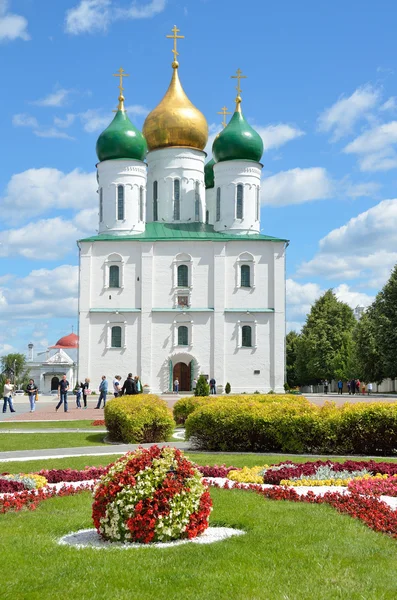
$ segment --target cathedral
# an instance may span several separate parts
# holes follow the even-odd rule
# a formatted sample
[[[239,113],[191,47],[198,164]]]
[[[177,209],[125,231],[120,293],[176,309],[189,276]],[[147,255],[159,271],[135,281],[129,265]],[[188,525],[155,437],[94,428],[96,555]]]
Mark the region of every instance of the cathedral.
[[[190,391],[194,379],[203,374],[216,380],[219,394],[229,382],[233,393],[284,391],[285,351],[285,252],[287,240],[262,234],[260,222],[260,193],[263,146],[262,138],[249,124],[243,115],[240,83],[241,71],[236,73],[237,91],[235,112],[214,140],[211,159],[205,164],[208,127],[205,117],[189,100],[180,82],[177,43],[179,30],[174,26],[172,38],[174,43],[171,82],[162,100],[147,117],[141,133],[130,121],[124,107],[123,84],[124,71],[120,68],[119,105],[113,120],[96,141],[99,219],[98,234],[78,241],[80,254],[78,378],[90,377],[94,388],[104,374],[111,380],[115,375],[139,374],[145,392],[162,393],[173,391],[173,382],[178,379],[180,392]]]

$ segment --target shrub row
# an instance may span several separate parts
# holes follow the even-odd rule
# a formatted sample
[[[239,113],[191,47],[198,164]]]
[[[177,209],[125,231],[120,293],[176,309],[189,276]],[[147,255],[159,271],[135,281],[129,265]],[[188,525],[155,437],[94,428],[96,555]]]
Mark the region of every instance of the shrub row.
[[[397,404],[385,403],[346,404],[340,407],[328,402],[324,407],[318,407],[293,396],[290,401],[265,402],[252,399],[220,398],[208,404],[202,404],[195,409],[186,420],[186,437],[199,449],[213,451],[239,451],[305,453],[381,455],[391,455],[397,453]]]
[[[198,397],[191,396],[189,397],[183,397],[176,402],[173,408],[173,416],[177,424],[184,424],[189,415],[191,414],[199,407],[213,404],[221,398],[204,396]],[[223,397],[226,401],[247,402],[256,402],[268,404],[272,403],[279,404],[289,404],[292,402],[302,405],[311,405],[305,397],[285,394],[286,395],[260,395],[256,394],[252,395],[247,395],[228,396],[227,398]]]
[[[165,401],[154,395],[142,395],[125,396],[113,399],[106,404],[104,413],[105,417],[105,423],[109,433],[110,440],[126,443],[148,443],[164,441],[171,435],[175,426],[174,421]]]

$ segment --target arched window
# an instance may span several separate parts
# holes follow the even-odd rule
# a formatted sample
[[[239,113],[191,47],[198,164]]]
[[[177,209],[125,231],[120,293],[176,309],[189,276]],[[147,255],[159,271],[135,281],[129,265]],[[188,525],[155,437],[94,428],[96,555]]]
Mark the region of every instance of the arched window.
[[[153,185],[153,221],[158,221],[158,182],[154,180]]]
[[[188,287],[188,266],[186,265],[179,265],[177,271],[177,275],[178,287]]]
[[[143,186],[140,186],[139,195],[139,207],[140,221],[143,222],[144,218],[144,207],[143,196],[144,196],[143,192],[144,190]]]
[[[174,208],[173,215],[174,221],[179,221],[180,219],[180,180],[175,178],[174,183]]]
[[[239,219],[243,219],[243,185],[238,183],[237,187],[236,208],[236,218]]]
[[[102,222],[103,222],[103,190],[101,187],[99,190],[99,221]]]
[[[122,331],[120,326],[113,326],[111,329],[111,347],[114,348],[121,348],[121,345]]]
[[[256,220],[259,221],[260,219],[260,188],[261,187],[257,186],[256,191]]]
[[[117,220],[124,220],[124,188],[122,185],[118,185],[120,186],[117,186]]]
[[[209,224],[209,210],[206,210],[206,224]]]
[[[220,221],[221,215],[221,188],[219,187],[217,188],[216,197],[216,221]]]
[[[120,275],[119,266],[115,265],[111,265],[109,268],[109,287],[112,288],[119,288],[120,286]]]
[[[250,276],[250,266],[248,265],[242,265],[241,268],[241,287],[251,287]]]
[[[199,183],[200,182],[196,181],[195,186],[195,220],[196,222],[200,222],[200,198]]]
[[[178,329],[178,346],[187,346],[188,344],[188,327],[184,326],[179,326]]]
[[[242,347],[252,347],[252,330],[251,326],[245,325],[242,328]]]

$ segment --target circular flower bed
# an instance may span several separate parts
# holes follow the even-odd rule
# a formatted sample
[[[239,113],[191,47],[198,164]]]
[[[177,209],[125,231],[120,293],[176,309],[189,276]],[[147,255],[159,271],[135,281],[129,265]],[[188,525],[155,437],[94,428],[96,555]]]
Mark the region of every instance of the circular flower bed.
[[[179,539],[191,539],[204,532],[207,527],[212,504],[209,492],[201,480],[201,475],[191,462],[186,459],[180,450],[174,448],[153,446],[148,449],[139,449],[132,453],[127,453],[113,464],[94,489],[93,520],[98,533],[106,540],[116,542],[138,542],[142,543],[163,542]]]

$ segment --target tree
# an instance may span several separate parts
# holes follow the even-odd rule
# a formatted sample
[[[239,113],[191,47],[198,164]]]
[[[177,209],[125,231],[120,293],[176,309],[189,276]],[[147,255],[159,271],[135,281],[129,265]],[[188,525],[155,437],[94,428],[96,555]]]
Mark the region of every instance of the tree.
[[[296,362],[297,348],[299,336],[295,331],[292,331],[287,334],[286,339],[286,378],[287,382],[290,387],[296,387],[299,382],[297,377],[296,368]]]
[[[26,365],[26,358],[24,354],[20,353],[11,353],[0,358],[1,368],[1,377],[0,386],[3,385],[6,378],[10,378],[12,382],[18,385],[23,385],[28,383],[29,369]]]
[[[203,374],[199,376],[195,390],[195,396],[209,396],[209,392],[210,390],[209,385],[207,382],[205,375],[203,375]]]
[[[370,308],[370,314],[373,321],[373,331],[376,347],[381,357],[383,366],[384,377],[389,377],[393,379],[397,377],[397,264],[394,268],[388,281],[376,297],[374,302]]]
[[[352,335],[356,322],[351,307],[336,298],[331,288],[321,296],[313,305],[296,344],[296,374],[300,384],[306,384],[317,383],[326,379],[331,380],[335,378],[347,379],[353,348]]]
[[[385,377],[382,357],[378,349],[375,336],[376,324],[373,307],[370,307],[362,316],[355,328],[353,336],[355,344],[355,360],[356,372],[355,377],[358,376],[363,382],[373,382],[380,383]]]

